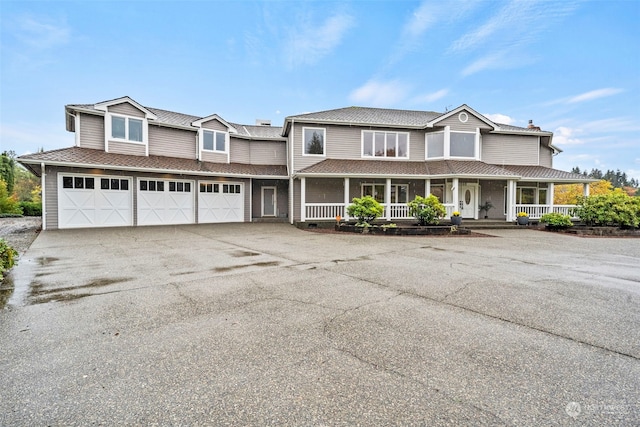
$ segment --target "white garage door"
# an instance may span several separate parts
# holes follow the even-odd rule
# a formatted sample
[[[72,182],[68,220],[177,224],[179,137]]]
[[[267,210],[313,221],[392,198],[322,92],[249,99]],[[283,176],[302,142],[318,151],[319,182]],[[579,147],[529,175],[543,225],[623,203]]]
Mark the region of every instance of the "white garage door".
[[[59,174],[58,193],[58,228],[67,228],[107,227],[118,226],[129,226],[133,225],[132,196],[132,177],[94,176],[67,174]]]
[[[199,181],[198,209],[198,215],[199,223],[240,222],[244,222],[244,187],[242,183],[221,182],[207,181]]]
[[[137,211],[138,225],[156,225],[185,224],[194,223],[195,219],[193,181],[146,179],[138,179],[137,206]]]

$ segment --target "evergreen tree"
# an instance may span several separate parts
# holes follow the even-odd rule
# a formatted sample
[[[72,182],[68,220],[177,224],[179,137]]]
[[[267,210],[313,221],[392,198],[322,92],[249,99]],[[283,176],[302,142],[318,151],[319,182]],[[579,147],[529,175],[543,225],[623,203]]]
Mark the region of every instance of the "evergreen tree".
[[[0,156],[0,178],[4,181],[6,185],[6,189],[9,195],[12,195],[15,181],[15,152],[11,151],[4,151]]]

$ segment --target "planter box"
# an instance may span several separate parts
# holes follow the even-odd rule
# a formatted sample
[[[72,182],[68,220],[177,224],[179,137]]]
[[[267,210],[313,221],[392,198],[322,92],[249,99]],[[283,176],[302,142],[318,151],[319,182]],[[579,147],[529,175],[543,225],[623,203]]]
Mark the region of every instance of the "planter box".
[[[465,228],[457,228],[453,232],[451,226],[446,225],[442,226],[409,226],[387,227],[378,226],[364,227],[358,227],[352,224],[335,224],[335,230],[341,232],[348,232],[361,234],[365,233],[379,235],[396,235],[400,236],[407,235],[465,235],[470,234],[470,230]]]

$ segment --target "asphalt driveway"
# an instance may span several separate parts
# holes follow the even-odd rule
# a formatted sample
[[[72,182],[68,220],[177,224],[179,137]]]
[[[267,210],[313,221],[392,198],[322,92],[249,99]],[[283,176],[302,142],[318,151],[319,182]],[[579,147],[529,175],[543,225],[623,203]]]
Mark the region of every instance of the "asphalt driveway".
[[[240,224],[42,232],[14,270],[16,290],[6,309],[0,311],[0,425],[538,425],[640,425],[640,239],[592,239],[527,230],[492,231],[488,237],[393,237],[312,233],[281,224]]]

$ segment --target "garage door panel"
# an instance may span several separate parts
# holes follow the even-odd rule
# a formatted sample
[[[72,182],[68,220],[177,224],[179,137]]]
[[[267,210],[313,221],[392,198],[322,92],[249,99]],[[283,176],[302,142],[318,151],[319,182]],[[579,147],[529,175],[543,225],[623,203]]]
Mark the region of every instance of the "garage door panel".
[[[59,228],[80,228],[95,227],[128,226],[133,225],[132,194],[127,184],[126,189],[114,191],[102,188],[95,183],[103,179],[112,179],[103,176],[60,174],[59,179],[58,204]],[[118,183],[125,181],[129,184],[131,177],[117,177],[112,180]]]
[[[209,181],[201,181],[199,189],[198,198],[199,204],[198,217],[200,223],[244,222],[244,185],[240,183],[236,183]]]
[[[154,225],[187,224],[195,222],[194,198],[193,190],[194,186],[192,181],[140,179],[138,186],[138,225]]]

